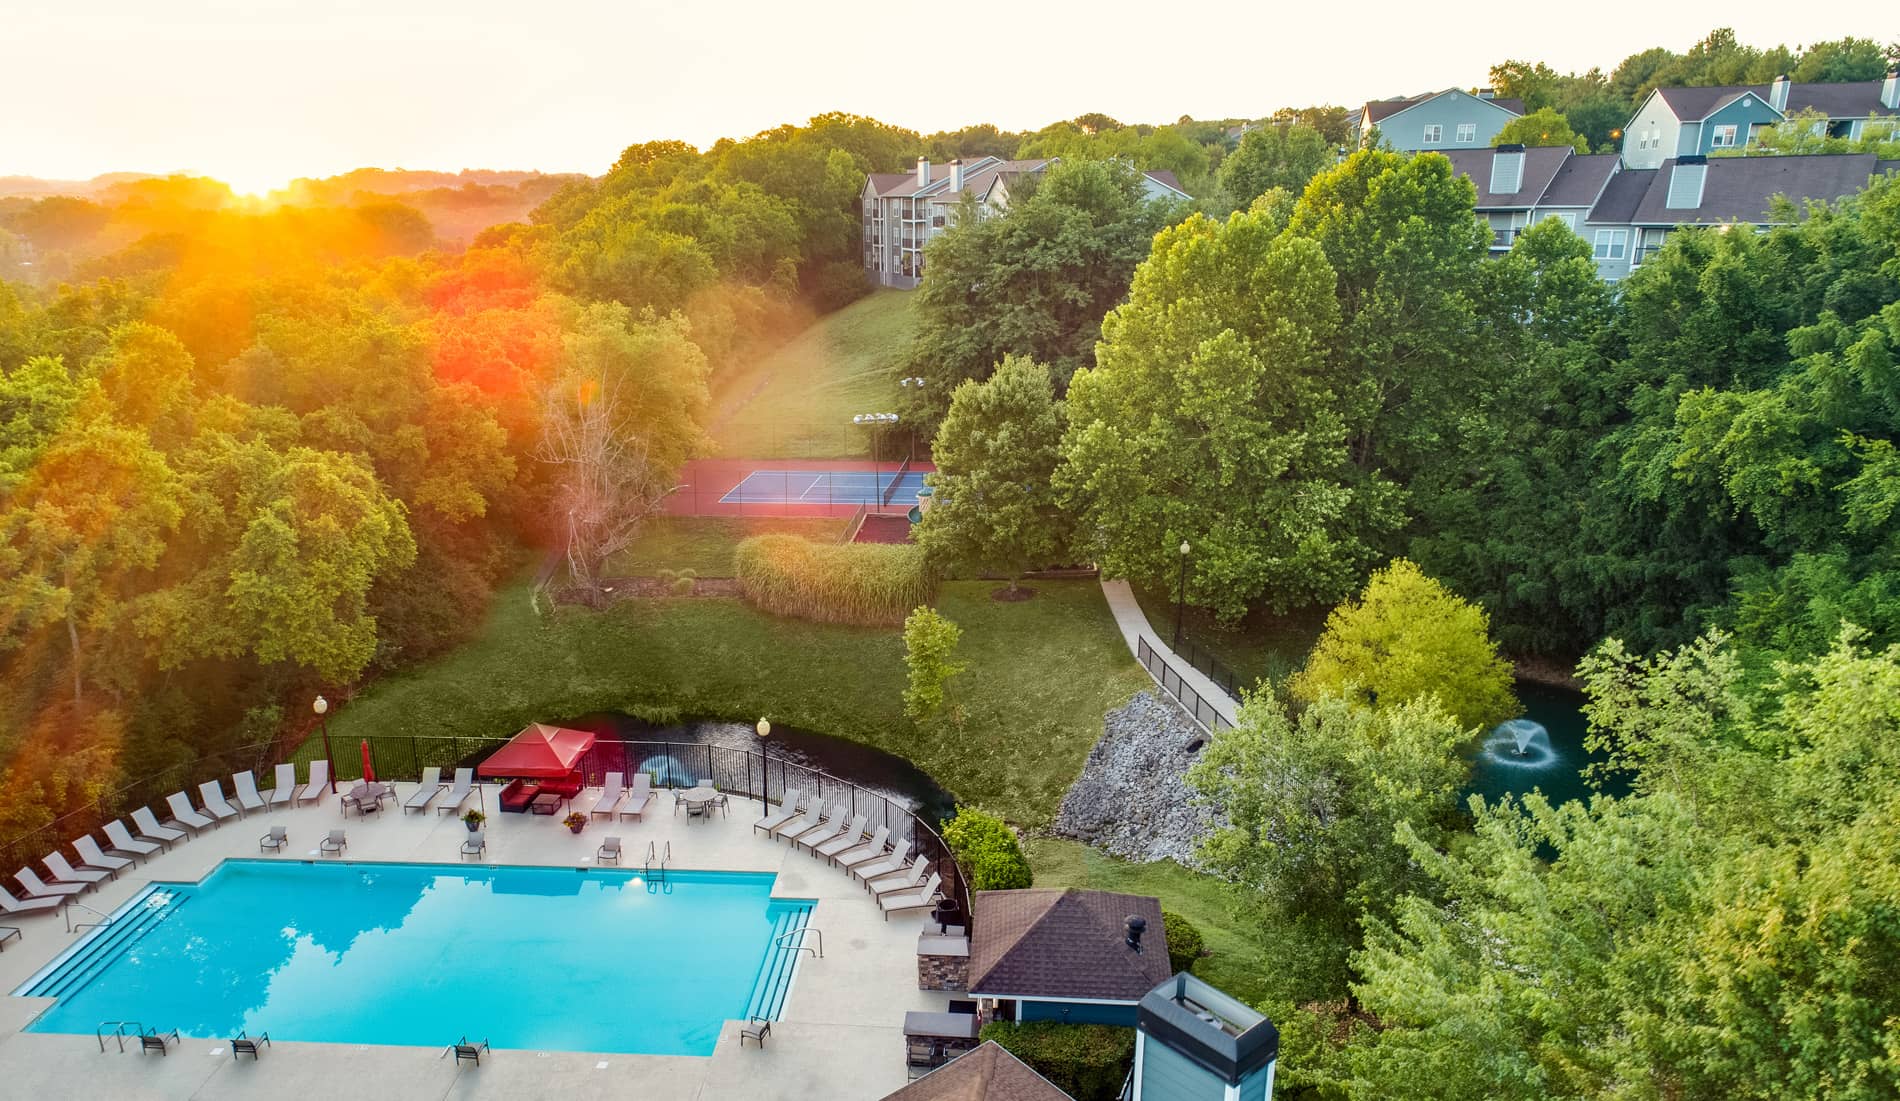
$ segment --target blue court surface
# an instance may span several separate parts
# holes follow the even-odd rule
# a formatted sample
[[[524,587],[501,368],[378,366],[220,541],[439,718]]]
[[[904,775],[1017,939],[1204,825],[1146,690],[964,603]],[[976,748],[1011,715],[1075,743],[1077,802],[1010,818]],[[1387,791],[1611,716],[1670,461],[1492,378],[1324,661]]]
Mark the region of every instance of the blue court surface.
[[[719,499],[723,504],[772,504],[915,505],[925,482],[921,471],[898,474],[895,470],[878,473],[867,471],[800,471],[754,470]]]

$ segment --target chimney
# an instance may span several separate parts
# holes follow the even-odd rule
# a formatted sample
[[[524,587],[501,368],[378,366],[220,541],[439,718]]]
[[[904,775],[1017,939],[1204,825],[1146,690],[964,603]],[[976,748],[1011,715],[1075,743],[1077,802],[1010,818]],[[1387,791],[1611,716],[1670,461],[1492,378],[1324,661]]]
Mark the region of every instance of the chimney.
[[[920,156],[917,161],[917,186],[922,187],[928,185],[931,181],[931,163],[927,157]]]
[[[1890,109],[1900,109],[1900,68],[1893,68],[1888,71],[1882,84],[1881,103]]]
[[[1785,73],[1776,77],[1770,86],[1768,100],[1771,107],[1780,112],[1786,113],[1789,94],[1790,79]]]
[[[1477,90],[1477,98],[1484,100],[1490,100],[1495,98],[1495,88],[1484,87]]]
[[[955,158],[949,163],[950,175],[950,191],[954,193],[960,193],[964,186],[964,178],[963,163],[961,158]]]
[[[1126,933],[1125,942],[1129,948],[1138,953],[1142,952],[1141,939],[1147,924],[1144,918],[1138,915],[1130,915],[1125,920]]]

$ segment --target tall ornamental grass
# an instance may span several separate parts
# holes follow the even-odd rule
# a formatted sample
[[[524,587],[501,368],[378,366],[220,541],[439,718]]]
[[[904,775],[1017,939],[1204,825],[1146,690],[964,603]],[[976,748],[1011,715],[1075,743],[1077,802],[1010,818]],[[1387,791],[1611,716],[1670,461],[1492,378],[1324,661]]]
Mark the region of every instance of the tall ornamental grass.
[[[764,534],[743,540],[734,551],[737,576],[745,599],[769,613],[817,621],[873,626],[900,626],[912,609],[929,601],[935,585],[922,548],[912,545],[864,544],[823,544],[790,534]]]

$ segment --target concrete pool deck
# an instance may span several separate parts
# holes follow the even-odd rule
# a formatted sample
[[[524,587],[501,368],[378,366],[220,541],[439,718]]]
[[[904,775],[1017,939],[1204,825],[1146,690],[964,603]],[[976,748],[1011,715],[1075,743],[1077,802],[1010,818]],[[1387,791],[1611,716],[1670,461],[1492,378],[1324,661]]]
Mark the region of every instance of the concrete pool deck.
[[[670,793],[657,793],[642,822],[595,820],[577,837],[555,817],[496,813],[498,786],[488,785],[488,852],[480,861],[459,856],[467,831],[457,817],[402,812],[397,804],[365,819],[341,817],[337,795],[296,810],[256,811],[150,857],[79,899],[84,906],[109,913],[153,881],[198,881],[229,857],[260,858],[257,841],[273,825],[287,826],[291,844],[280,859],[334,862],[313,852],[332,828],[348,830],[347,861],[592,866],[600,840],[610,833],[624,838],[623,867],[640,868],[648,842],[671,843],[675,869],[775,872],[774,896],[816,899],[810,925],[823,931],[825,958],[803,957],[785,1005],[764,1048],[738,1045],[738,1021],[727,1021],[711,1057],[498,1050],[477,1066],[457,1066],[437,1048],[276,1041],[257,1062],[233,1060],[226,1037],[187,1037],[165,1057],[120,1051],[109,1037],[103,1055],[94,1036],[22,1032],[50,999],[0,996],[0,1094],[31,1099],[328,1097],[341,1089],[402,1098],[638,1097],[687,1101],[875,1101],[907,1083],[901,1022],[907,1010],[946,1010],[950,994],[917,989],[915,947],[926,914],[884,916],[863,887],[819,858],[753,832],[759,803],[733,796],[730,816],[701,821],[674,815]],[[9,992],[77,940],[57,913],[0,918],[24,934],[0,952],[0,988]],[[563,1006],[557,986],[537,992],[551,1012],[598,1012],[596,1005]],[[74,908],[74,923],[99,919]],[[576,807],[590,806],[596,791],[577,798]],[[416,786],[397,783],[404,797]]]

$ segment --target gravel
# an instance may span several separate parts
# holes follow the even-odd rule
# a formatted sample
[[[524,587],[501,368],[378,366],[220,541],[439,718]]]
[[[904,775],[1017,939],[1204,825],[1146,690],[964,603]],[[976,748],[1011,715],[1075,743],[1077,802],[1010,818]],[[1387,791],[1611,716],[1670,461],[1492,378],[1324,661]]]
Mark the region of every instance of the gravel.
[[[1091,752],[1080,777],[1064,796],[1052,828],[1056,833],[1087,842],[1111,854],[1138,862],[1170,859],[1197,868],[1196,843],[1220,825],[1214,810],[1202,804],[1184,778],[1198,754],[1187,749],[1206,735],[1174,702],[1143,690],[1128,705],[1107,715],[1104,733]]]

